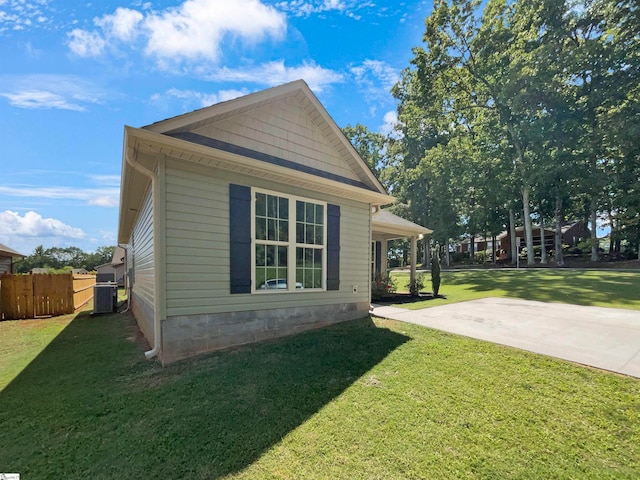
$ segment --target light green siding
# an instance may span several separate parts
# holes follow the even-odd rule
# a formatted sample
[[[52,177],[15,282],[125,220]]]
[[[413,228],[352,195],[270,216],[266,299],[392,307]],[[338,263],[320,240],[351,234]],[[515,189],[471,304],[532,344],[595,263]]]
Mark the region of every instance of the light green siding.
[[[166,259],[166,317],[185,315],[246,311],[260,309],[299,307],[367,302],[369,298],[369,266],[370,208],[369,204],[314,193],[301,189],[209,168],[186,165],[178,160],[167,158],[165,183]],[[229,186],[230,182],[333,203],[341,206],[341,219],[340,290],[334,291],[257,293],[253,294],[230,294],[229,273]],[[358,285],[358,294],[353,293],[353,285]]]
[[[153,201],[151,189],[149,189],[146,194],[144,202],[134,229],[131,241],[132,255],[131,254],[133,275],[132,284],[132,293],[139,299],[148,304],[148,307],[153,308],[154,302],[154,278],[155,272],[153,242],[154,229],[153,220]]]
[[[318,124],[305,108],[309,106],[309,100],[305,98],[299,99],[293,97],[278,101],[277,108],[272,104],[265,105],[223,119],[195,130],[196,133],[261,152],[358,181],[358,176],[352,171]]]

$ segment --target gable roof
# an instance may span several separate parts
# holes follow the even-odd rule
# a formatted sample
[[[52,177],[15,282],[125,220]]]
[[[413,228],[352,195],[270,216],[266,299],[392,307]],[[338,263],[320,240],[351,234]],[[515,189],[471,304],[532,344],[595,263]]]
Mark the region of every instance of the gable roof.
[[[127,243],[150,180],[134,168],[127,159],[134,160],[155,172],[157,154],[163,154],[181,161],[204,165],[340,197],[353,199],[376,205],[388,204],[394,201],[321,104],[303,80],[293,82],[174,117],[140,128],[125,126],[122,169],[118,243]],[[240,117],[266,130],[279,128],[253,116],[262,108],[285,109],[293,107],[312,128],[331,154],[335,165],[339,164],[337,170],[322,169],[322,163],[308,164],[293,152],[294,158],[285,158],[226,140],[201,134],[203,130]],[[304,148],[298,131],[283,130],[281,125],[280,132],[284,132],[295,147]]]
[[[3,244],[0,244],[0,256],[25,258],[26,256],[8,247]]]
[[[359,155],[346,137],[308,86],[304,80],[297,80],[289,83],[250,94],[157,122],[142,128],[143,129],[201,144],[205,141],[202,137],[198,139],[194,138],[193,131],[220,121],[267,105],[271,105],[290,98],[295,99],[321,130],[324,135],[359,179],[362,187],[386,194],[386,190],[375,176],[367,164]],[[228,151],[234,147],[242,147],[217,140],[217,146],[208,144],[208,146]]]

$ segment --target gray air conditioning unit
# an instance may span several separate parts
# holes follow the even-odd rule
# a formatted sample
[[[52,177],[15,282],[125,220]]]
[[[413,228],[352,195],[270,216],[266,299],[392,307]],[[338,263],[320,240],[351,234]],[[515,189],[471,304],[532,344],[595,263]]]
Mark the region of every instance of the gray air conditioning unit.
[[[94,287],[94,307],[93,314],[112,313],[115,311],[117,303],[117,283],[97,283]]]

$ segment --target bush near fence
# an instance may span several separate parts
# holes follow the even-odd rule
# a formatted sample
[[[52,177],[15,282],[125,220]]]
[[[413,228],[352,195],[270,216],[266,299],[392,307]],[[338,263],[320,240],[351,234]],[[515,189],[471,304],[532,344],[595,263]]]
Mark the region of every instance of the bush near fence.
[[[0,278],[0,319],[6,320],[15,319],[24,319],[67,314],[74,312],[93,298],[93,287],[96,282],[96,276],[91,274],[74,275],[70,274],[35,274],[31,275],[5,275]]]

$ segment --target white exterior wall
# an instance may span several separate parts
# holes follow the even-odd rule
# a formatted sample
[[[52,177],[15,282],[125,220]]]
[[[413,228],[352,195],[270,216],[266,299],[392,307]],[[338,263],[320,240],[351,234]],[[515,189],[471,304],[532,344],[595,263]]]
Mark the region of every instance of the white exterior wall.
[[[166,317],[281,308],[369,302],[369,266],[370,208],[369,204],[318,194],[281,184],[277,184],[210,168],[190,166],[167,157],[165,207],[166,237]],[[230,182],[333,203],[341,206],[340,291],[305,291],[246,294],[230,294],[229,251],[229,186]],[[353,285],[358,285],[358,294],[353,293]]]
[[[354,180],[359,180],[328,140],[318,126],[295,98],[290,98],[273,105],[266,105],[195,130],[195,133],[244,147]]]

